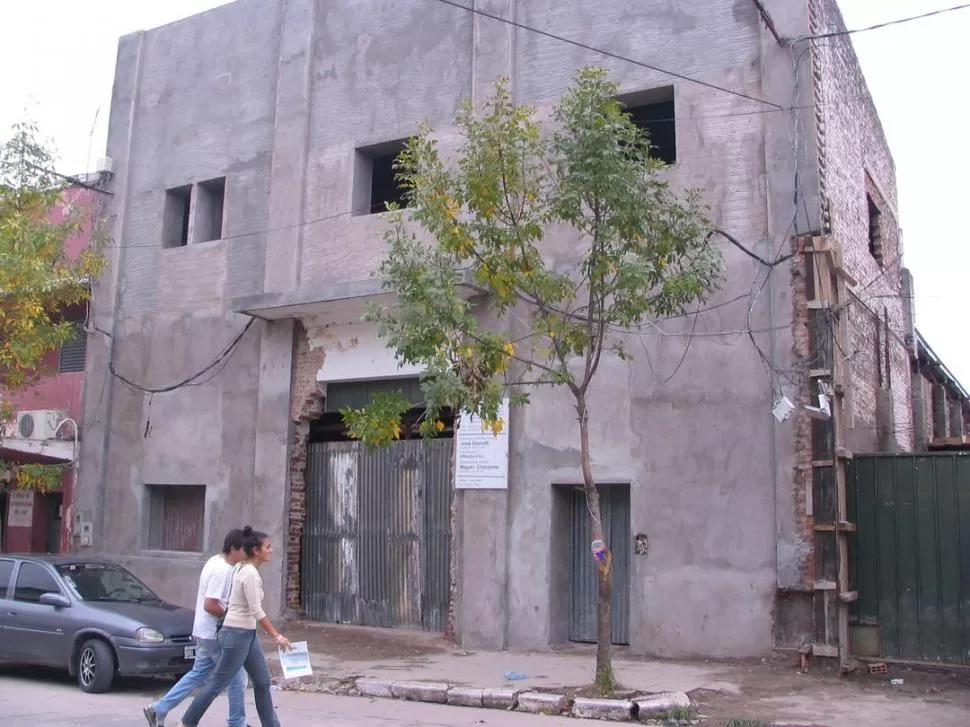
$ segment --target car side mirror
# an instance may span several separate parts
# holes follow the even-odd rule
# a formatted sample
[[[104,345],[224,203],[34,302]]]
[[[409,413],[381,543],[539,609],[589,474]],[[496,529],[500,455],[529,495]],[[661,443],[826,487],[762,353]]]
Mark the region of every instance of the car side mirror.
[[[72,606],[70,599],[63,595],[58,593],[44,593],[39,598],[39,602],[40,604],[52,606],[56,608],[66,608]]]

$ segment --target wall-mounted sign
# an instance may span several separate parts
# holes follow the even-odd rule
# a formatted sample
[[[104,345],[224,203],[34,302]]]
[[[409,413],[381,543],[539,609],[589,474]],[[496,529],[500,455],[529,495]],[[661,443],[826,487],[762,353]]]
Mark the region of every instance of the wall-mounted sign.
[[[34,492],[25,490],[12,490],[8,496],[8,514],[7,523],[8,527],[32,527],[33,521],[34,499]]]
[[[462,414],[456,438],[455,489],[508,489],[509,427],[509,403],[507,399],[502,402],[498,414],[505,424],[497,435],[489,428],[483,428],[481,420],[477,416],[466,413]]]

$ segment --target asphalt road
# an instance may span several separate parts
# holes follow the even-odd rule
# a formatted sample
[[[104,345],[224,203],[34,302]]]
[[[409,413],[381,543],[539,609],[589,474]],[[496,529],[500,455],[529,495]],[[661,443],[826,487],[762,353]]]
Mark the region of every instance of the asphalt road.
[[[60,674],[43,670],[0,667],[0,725],[14,727],[146,727],[141,710],[157,694],[165,691],[170,683],[151,680],[125,680],[108,694],[91,695],[81,692],[73,681]],[[395,701],[286,692],[274,692],[282,727],[304,727],[326,725],[330,727],[358,727],[363,724],[384,727],[423,725],[454,727],[473,725],[520,727],[577,727],[594,722],[565,718],[539,717],[525,714]],[[217,699],[199,727],[223,727],[226,723],[226,700],[224,696]],[[247,715],[250,726],[258,727],[259,723],[250,689],[247,693]],[[189,703],[185,702],[167,721],[166,727],[178,727],[177,717]]]

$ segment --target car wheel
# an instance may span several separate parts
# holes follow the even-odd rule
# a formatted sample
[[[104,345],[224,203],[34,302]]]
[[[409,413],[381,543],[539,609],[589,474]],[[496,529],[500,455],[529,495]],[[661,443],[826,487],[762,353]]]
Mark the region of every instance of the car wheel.
[[[101,693],[109,690],[113,682],[115,674],[115,663],[113,651],[109,645],[100,639],[92,639],[85,642],[79,651],[77,665],[77,677],[80,688],[84,691],[90,693]]]

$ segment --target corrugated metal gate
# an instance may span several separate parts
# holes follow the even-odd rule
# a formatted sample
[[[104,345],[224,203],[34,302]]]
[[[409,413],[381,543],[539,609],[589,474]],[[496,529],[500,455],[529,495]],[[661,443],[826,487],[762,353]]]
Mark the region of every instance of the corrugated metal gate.
[[[598,586],[595,564],[589,547],[592,539],[589,513],[584,491],[580,488],[573,488],[570,509],[570,603],[569,640],[574,642],[595,643],[597,639],[596,628],[598,596]],[[630,492],[628,486],[600,486],[601,513],[608,546],[612,553],[613,582],[612,605],[612,643],[625,645],[629,643],[629,583],[631,540],[630,535]]]
[[[302,548],[301,581],[302,605],[309,620],[386,627],[404,627],[443,632],[448,609],[449,585],[451,473],[452,443],[451,439],[402,441],[369,453],[359,441],[310,444],[307,475],[306,514]]]
[[[885,658],[970,664],[970,453],[937,453],[933,454],[857,455],[849,466],[849,516],[858,528],[851,553],[850,574],[859,598],[854,605],[855,627],[864,633],[866,629],[876,629],[879,655]]]

